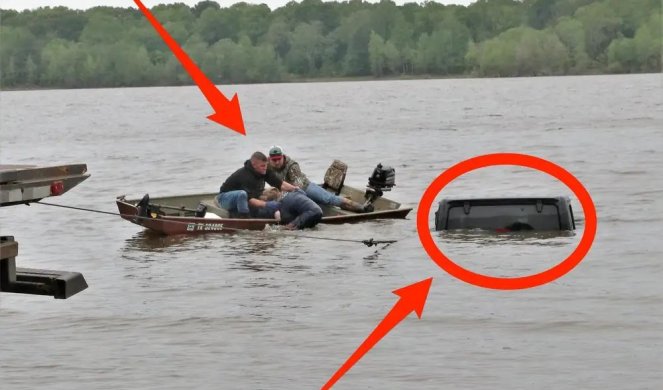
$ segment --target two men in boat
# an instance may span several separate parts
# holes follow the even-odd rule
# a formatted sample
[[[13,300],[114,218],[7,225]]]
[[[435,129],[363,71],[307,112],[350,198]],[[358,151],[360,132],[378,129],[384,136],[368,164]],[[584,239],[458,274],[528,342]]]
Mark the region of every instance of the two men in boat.
[[[243,167],[239,169],[229,176],[222,185],[217,200],[220,206],[236,216],[240,218],[249,218],[253,217],[264,218],[272,218],[269,214],[273,214],[276,209],[276,205],[260,199],[265,187],[265,182],[283,191],[295,191],[297,187],[281,179],[272,170],[268,170],[268,165],[267,158],[263,153],[258,151],[252,154],[251,158],[245,162]]]
[[[355,202],[350,199],[338,196],[324,189],[315,183],[311,182],[301,170],[298,163],[289,156],[285,155],[281,146],[274,145],[269,150],[269,171],[273,171],[278,178],[282,180],[295,185],[304,190],[305,194],[316,203],[324,205],[330,205],[339,207],[345,210],[357,212],[368,212],[362,204]]]
[[[322,210],[316,203],[310,200],[300,188],[285,181],[268,168],[267,157],[260,151],[254,153],[249,160],[245,161],[244,166],[233,173],[221,186],[217,201],[221,207],[227,210],[234,216],[241,218],[274,218],[280,215],[280,219],[287,229],[301,229],[314,226],[322,219]],[[275,192],[276,196],[272,197],[263,195],[266,182],[276,189],[286,192],[283,196]]]

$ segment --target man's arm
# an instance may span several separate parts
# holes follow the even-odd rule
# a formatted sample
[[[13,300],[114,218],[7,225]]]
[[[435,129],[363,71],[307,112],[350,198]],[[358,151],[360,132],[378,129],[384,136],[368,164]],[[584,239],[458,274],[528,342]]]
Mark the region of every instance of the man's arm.
[[[259,199],[253,198],[252,198],[248,200],[249,205],[253,207],[260,208],[266,207],[265,206],[267,202]]]
[[[289,169],[284,180],[286,180],[296,186],[303,187],[303,183],[306,176],[302,173],[298,163],[294,162],[289,168]]]
[[[272,212],[273,213],[280,209],[280,203],[277,201],[266,201],[258,199],[252,198],[248,200],[248,202],[250,206],[251,206],[255,208],[265,208]]]
[[[299,189],[299,187],[293,185],[285,181],[283,181],[281,187],[279,188],[283,191],[290,192]]]

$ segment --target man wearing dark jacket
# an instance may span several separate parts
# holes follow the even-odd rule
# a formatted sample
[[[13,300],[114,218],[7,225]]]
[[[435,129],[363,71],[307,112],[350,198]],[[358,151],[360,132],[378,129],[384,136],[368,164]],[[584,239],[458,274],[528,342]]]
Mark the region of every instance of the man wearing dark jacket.
[[[261,200],[272,201],[266,209],[278,211],[274,216],[281,224],[285,225],[284,228],[290,230],[311,228],[317,225],[322,219],[323,212],[319,205],[309,198],[303,190],[299,189],[284,194],[274,188],[272,188],[264,191]]]
[[[227,178],[220,188],[220,192],[216,199],[220,206],[240,218],[259,217],[273,218],[265,210],[272,210],[269,203],[259,199],[265,187],[265,182],[276,188],[286,191],[292,191],[298,188],[282,180],[277,176],[271,170],[267,171],[267,157],[260,151],[253,153],[250,159],[245,162],[243,167],[239,169]]]
[[[323,214],[322,210],[319,205],[309,198],[303,190],[300,189],[290,192],[284,195],[280,202],[281,223],[285,224],[285,228],[290,230],[311,228],[317,225],[322,218]]]

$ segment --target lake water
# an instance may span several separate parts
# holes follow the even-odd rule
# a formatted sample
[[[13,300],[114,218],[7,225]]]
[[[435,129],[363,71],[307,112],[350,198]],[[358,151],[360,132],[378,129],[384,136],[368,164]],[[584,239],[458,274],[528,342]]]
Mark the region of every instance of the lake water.
[[[663,389],[663,258],[663,179],[663,85],[661,73],[652,75],[318,83],[221,86],[227,97],[238,92],[246,125],[246,138],[204,119],[212,112],[196,87],[0,92],[0,163],[49,165],[84,162],[92,176],[67,194],[50,202],[115,212],[115,196],[157,196],[214,191],[253,152],[279,143],[313,180],[320,180],[334,158],[349,164],[346,183],[362,187],[378,162],[395,167],[397,187],[385,195],[415,209],[406,219],[319,227],[307,232],[155,238],[118,217],[37,205],[0,209],[0,230],[20,242],[18,266],[77,271],[84,274],[90,288],[67,300],[16,294],[0,294],[0,383],[2,388],[99,389],[320,389],[398,300],[390,291],[429,277],[434,278],[422,319],[409,315],[335,385],[339,389]],[[416,208],[425,189],[445,169],[469,157],[494,152],[515,152],[535,155],[564,167],[582,182],[592,196],[598,215],[598,230],[593,247],[585,259],[567,275],[549,284],[527,290],[505,291],[480,288],[455,279],[433,263],[421,246],[416,229]],[[579,224],[574,235],[541,236],[431,233],[439,246],[461,266],[492,276],[522,276],[544,271],[572,253],[584,230],[584,214],[571,190],[545,173],[506,165],[472,172],[451,183],[439,196],[569,195]],[[397,243],[376,248],[350,242],[314,240],[300,235],[341,239],[397,239]]]

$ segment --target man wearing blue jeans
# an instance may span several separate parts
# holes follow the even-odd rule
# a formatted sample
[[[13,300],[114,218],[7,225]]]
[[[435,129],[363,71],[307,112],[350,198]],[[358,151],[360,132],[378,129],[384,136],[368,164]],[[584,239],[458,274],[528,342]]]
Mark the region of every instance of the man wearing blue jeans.
[[[357,212],[362,212],[366,211],[362,205],[349,199],[338,196],[326,190],[309,180],[306,175],[302,173],[297,162],[283,153],[283,149],[279,146],[272,146],[269,151],[269,167],[280,179],[294,184],[304,190],[306,194],[310,199],[319,204],[336,206],[346,210]]]
[[[254,153],[249,160],[245,161],[244,166],[236,171],[230,176],[226,180],[220,188],[220,192],[216,199],[220,206],[228,211],[234,216],[241,218],[257,217],[262,218],[273,218],[267,215],[273,207],[267,202],[260,199],[266,182],[272,186],[283,191],[292,191],[298,188],[281,179],[273,172],[267,169],[267,157],[260,151]]]
[[[268,213],[273,214],[276,219],[288,230],[311,228],[317,225],[322,220],[323,212],[319,205],[309,198],[303,190],[299,189],[284,194],[274,188],[264,190],[261,200],[272,201],[268,202]]]

